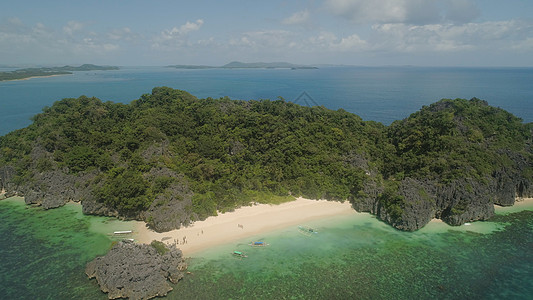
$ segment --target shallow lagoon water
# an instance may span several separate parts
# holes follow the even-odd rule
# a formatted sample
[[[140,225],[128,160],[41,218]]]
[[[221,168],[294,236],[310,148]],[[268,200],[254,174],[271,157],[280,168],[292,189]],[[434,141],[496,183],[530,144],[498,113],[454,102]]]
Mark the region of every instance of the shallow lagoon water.
[[[218,247],[199,253],[190,262],[190,270],[193,274],[184,280],[169,297],[176,300],[180,297],[202,299],[242,299],[254,297],[260,299],[492,299],[528,299],[532,293],[533,264],[533,207],[528,210],[494,217],[491,222],[475,222],[468,226],[451,227],[443,223],[433,223],[414,233],[402,232],[394,229],[368,214],[361,214],[356,217],[338,217],[308,223],[319,232],[309,237],[300,234],[296,228],[288,228],[235,243]],[[253,240],[263,240],[271,245],[264,248],[252,248],[246,244]],[[233,249],[245,252],[249,258],[240,259],[230,256]]]
[[[169,295],[169,299],[349,299],[528,299],[533,292],[533,205],[521,207],[519,212],[500,213],[489,222],[475,222],[468,226],[451,227],[443,223],[432,223],[417,232],[409,233],[396,230],[368,214],[359,214],[355,217],[346,216],[323,219],[304,224],[316,229],[319,233],[307,236],[300,233],[295,226],[271,232],[197,253],[188,259],[190,275],[186,276]],[[0,233],[2,237],[0,244],[0,295],[5,299],[106,299],[94,280],[88,280],[84,272],[86,262],[106,252],[112,245],[111,231],[132,229],[134,224],[104,217],[84,216],[78,204],[69,204],[64,207],[47,211],[25,205],[20,198],[0,201]],[[271,246],[253,248],[247,245],[252,241],[266,241]],[[246,252],[248,258],[239,259],[230,254],[235,250]]]
[[[46,210],[36,207],[27,206],[21,198],[13,198],[0,201],[0,251],[0,299],[107,299],[100,291],[94,281],[89,281],[84,272],[85,264],[97,256],[104,255],[112,245],[113,237],[108,235],[111,228],[131,229],[131,223],[118,221],[110,218],[89,216],[83,215],[79,204],[68,204],[58,209]]]

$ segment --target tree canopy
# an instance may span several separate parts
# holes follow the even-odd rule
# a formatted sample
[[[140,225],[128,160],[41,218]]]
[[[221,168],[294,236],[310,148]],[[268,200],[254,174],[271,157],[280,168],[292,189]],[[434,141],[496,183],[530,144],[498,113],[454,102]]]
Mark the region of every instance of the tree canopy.
[[[102,203],[123,212],[145,211],[160,195],[168,194],[175,179],[168,175],[153,175],[154,169],[164,169],[183,176],[194,195],[188,211],[201,218],[256,201],[263,202],[278,201],[293,196],[356,202],[368,196],[367,186],[382,186],[377,195],[395,218],[401,218],[405,198],[398,195],[398,182],[405,178],[431,179],[445,184],[459,178],[471,178],[482,181],[498,169],[516,167],[508,152],[518,153],[531,161],[531,124],[523,124],[520,119],[501,109],[492,107],[482,100],[446,99],[425,107],[403,120],[397,121],[387,127],[378,122],[364,121],[358,116],[340,109],[335,111],[320,107],[304,107],[281,99],[240,101],[227,98],[199,99],[184,91],[159,86],[128,104],[106,102],[85,96],[58,101],[34,117],[32,125],[0,137],[0,166],[11,165],[17,170],[16,183],[31,181],[36,172],[59,170],[72,174],[96,173],[92,183],[94,196]],[[39,158],[36,169],[32,167],[32,149],[42,147],[47,154]],[[524,177],[533,178],[533,173],[530,167],[523,169]]]

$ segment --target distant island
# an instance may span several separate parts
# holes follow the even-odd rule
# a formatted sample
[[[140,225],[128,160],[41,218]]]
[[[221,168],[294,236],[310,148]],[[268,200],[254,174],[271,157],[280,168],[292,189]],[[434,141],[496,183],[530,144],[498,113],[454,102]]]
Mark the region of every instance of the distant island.
[[[115,66],[101,66],[90,64],[84,64],[78,67],[70,66],[67,65],[62,67],[51,67],[29,68],[18,69],[14,71],[0,72],[0,81],[18,80],[27,79],[35,77],[43,77],[72,74],[72,72],[77,71],[83,71],[106,70],[118,70],[119,68]]]
[[[222,66],[217,66],[195,65],[172,65],[167,67],[170,67],[180,69],[240,69],[245,68],[250,69],[254,68],[279,69],[291,69],[295,70],[298,69],[319,69],[314,66],[298,65],[285,62],[270,62],[272,63],[259,62],[247,63],[235,61],[229,63]]]

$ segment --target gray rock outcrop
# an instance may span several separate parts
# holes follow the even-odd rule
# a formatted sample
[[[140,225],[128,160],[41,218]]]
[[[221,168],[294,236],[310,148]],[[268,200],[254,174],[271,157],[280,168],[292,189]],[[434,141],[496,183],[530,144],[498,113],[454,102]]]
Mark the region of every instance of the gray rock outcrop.
[[[20,191],[24,196],[26,204],[34,204],[39,205],[46,209],[56,208],[62,206],[68,202],[73,201],[77,202],[81,199],[87,198],[92,193],[87,183],[94,178],[95,174],[89,173],[72,175],[63,170],[53,170],[34,174],[31,182],[23,186],[18,187]]]
[[[15,189],[15,185],[12,181],[14,176],[15,176],[16,172],[14,168],[10,166],[2,166],[4,167],[0,167],[0,191],[4,191],[4,193],[3,197],[8,197],[12,196],[16,194],[14,191]]]
[[[166,247],[163,243],[154,241],[151,245],[140,244],[136,244],[132,242],[120,242],[113,246],[112,248],[105,256],[96,258],[87,264],[86,269],[86,273],[89,278],[96,278],[97,281],[102,291],[108,294],[109,299],[125,298],[136,299],[147,299],[164,296],[173,289],[169,282],[176,283],[182,278],[187,267],[181,251],[174,245]]]
[[[141,213],[141,219],[146,222],[150,228],[158,232],[163,232],[178,229],[183,225],[188,225],[191,221],[191,214],[190,207],[192,207],[192,199],[193,193],[190,189],[187,182],[182,174],[179,174],[167,168],[153,168],[148,175],[158,178],[169,178],[168,185],[164,188],[165,192],[158,195],[154,200],[148,209]]]
[[[380,202],[376,215],[381,219],[398,229],[408,231],[413,231],[423,227],[435,216],[436,209],[434,190],[433,186],[423,182],[411,178],[407,178],[401,181],[398,191],[399,196],[403,197],[404,201],[403,212],[400,219],[392,219],[389,212],[383,209]]]

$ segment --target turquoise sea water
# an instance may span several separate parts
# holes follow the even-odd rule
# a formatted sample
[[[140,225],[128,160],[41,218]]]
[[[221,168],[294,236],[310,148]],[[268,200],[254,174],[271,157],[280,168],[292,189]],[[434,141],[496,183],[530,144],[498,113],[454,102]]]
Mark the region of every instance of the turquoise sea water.
[[[74,204],[68,204],[61,208],[46,211],[40,208],[34,208],[26,205],[20,197],[0,201],[0,299],[107,299],[94,281],[89,281],[84,272],[85,264],[97,256],[104,255],[112,245],[113,237],[107,235],[110,230],[125,230],[132,227],[131,223],[118,221],[114,219],[102,217],[86,216],[82,214],[80,205]]]
[[[525,211],[517,213],[497,216],[490,222],[480,222],[467,226],[452,228],[444,224],[433,224],[415,233],[398,232],[367,214],[356,218],[343,217],[320,221],[310,224],[320,232],[310,237],[301,235],[293,228],[258,237],[272,245],[266,248],[252,249],[246,245],[247,240],[241,243],[217,248],[202,254],[206,257],[192,260],[190,270],[194,274],[187,277],[170,298],[177,299],[182,296],[201,299],[245,299],[255,297],[262,299],[531,299],[533,292],[533,211]],[[244,259],[235,259],[228,254],[235,249],[246,252],[249,257]]]
[[[533,121],[533,68],[430,68],[408,67],[326,67],[314,70],[266,69],[229,69],[183,70],[161,67],[126,67],[115,71],[76,72],[72,75],[16,81],[0,82],[0,135],[29,125],[31,117],[41,111],[43,107],[52,105],[55,101],[70,97],[94,96],[106,101],[128,103],[146,93],[150,93],[153,87],[164,86],[185,90],[200,98],[228,96],[233,99],[274,99],[281,97],[294,102],[304,91],[314,100],[301,98],[299,104],[315,102],[333,110],[342,108],[363,118],[388,124],[395,120],[402,119],[421,108],[443,98],[470,98],[475,97],[486,100],[492,105],[501,107],[529,122]]]
[[[530,299],[533,290],[533,202],[521,210],[503,209],[489,222],[475,222],[470,226],[451,227],[442,223],[432,223],[415,233],[400,232],[366,214],[331,218],[305,223],[319,232],[307,237],[291,227],[210,249],[188,258],[190,275],[186,276],[169,295],[169,299],[442,299]],[[131,228],[132,224],[107,218],[82,215],[79,205],[68,205],[62,208],[46,211],[25,206],[21,200],[0,201],[0,289],[0,299],[106,299],[93,280],[88,280],[84,273],[85,262],[106,252],[112,242],[107,232]],[[271,245],[264,248],[252,248],[246,244],[253,240],[263,240]],[[232,257],[230,253],[235,250],[244,251],[249,257],[242,259]]]

